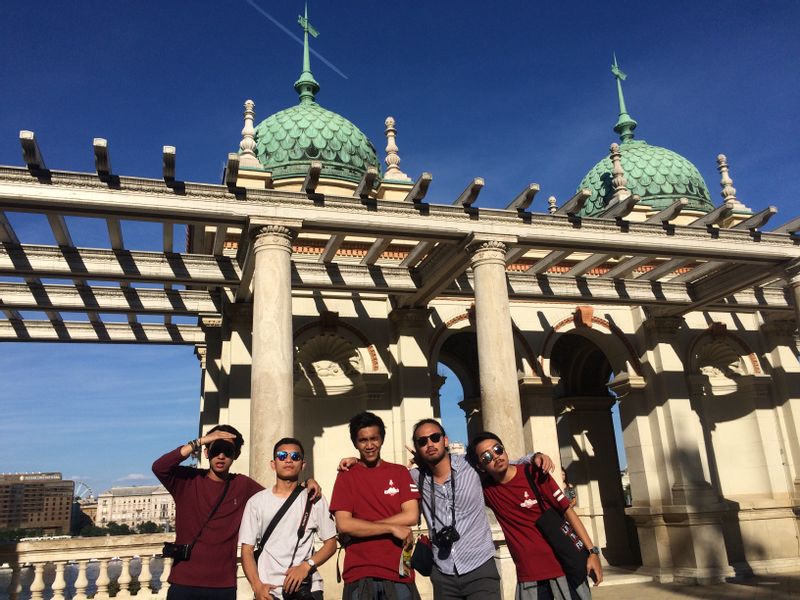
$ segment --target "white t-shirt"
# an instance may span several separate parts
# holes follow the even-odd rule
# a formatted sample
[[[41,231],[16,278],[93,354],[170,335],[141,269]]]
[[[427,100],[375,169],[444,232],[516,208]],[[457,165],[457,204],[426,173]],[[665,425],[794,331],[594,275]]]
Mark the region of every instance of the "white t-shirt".
[[[297,540],[297,533],[303,514],[306,503],[307,491],[303,490],[298,496],[275,527],[268,540],[258,562],[258,574],[261,582],[282,586],[287,571],[291,566],[295,566],[308,559],[314,553],[314,534],[323,542],[337,535],[335,523],[329,511],[327,500],[323,497],[313,504],[306,529],[297,549],[293,563],[290,564]],[[286,499],[274,495],[271,489],[264,489],[250,498],[245,507],[239,533],[239,543],[249,544],[254,546]],[[312,591],[322,590],[322,578],[316,570],[312,573]],[[282,598],[282,587],[273,590],[272,594],[277,598]]]

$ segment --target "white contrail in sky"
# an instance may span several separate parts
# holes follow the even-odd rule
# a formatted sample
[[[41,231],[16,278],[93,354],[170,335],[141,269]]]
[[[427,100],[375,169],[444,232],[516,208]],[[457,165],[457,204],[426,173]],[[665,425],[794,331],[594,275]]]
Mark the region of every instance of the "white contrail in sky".
[[[303,46],[304,42],[300,37],[296,35],[279,21],[268,13],[252,0],[244,0],[280,29],[299,44]],[[311,47],[310,52],[321,61],[335,72],[345,79],[349,79],[343,72]]]

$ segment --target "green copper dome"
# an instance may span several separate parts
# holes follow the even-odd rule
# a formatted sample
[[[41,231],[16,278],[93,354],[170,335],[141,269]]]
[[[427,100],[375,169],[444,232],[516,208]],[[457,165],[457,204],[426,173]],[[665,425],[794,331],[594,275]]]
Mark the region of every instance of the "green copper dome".
[[[359,183],[369,166],[379,166],[375,148],[363,133],[352,123],[340,115],[325,109],[315,102],[301,99],[300,104],[281,111],[267,118],[256,127],[256,155],[265,169],[271,171],[274,179],[306,175],[311,161],[321,161],[323,165],[322,175]]]
[[[651,145],[642,140],[635,140],[633,132],[638,123],[628,114],[622,90],[622,83],[627,76],[619,69],[615,55],[611,70],[616,79],[619,105],[619,117],[614,129],[620,136],[621,165],[627,182],[626,187],[631,193],[642,197],[639,203],[659,211],[684,196],[689,202],[686,208],[708,212],[714,209],[705,181],[695,166],[687,159],[668,149]],[[585,216],[593,216],[604,210],[614,194],[613,183],[613,167],[611,159],[607,156],[597,163],[581,181],[578,189],[587,189],[592,192],[581,213]]]
[[[299,104],[272,115],[260,123],[255,129],[256,153],[258,159],[265,169],[271,171],[273,179],[305,176],[312,161],[322,161],[322,175],[333,178],[359,183],[370,165],[380,168],[374,146],[355,125],[340,115],[325,109],[314,101],[319,87],[310,70],[309,49],[309,35],[317,37],[319,32],[308,22],[307,9],[305,15],[297,18],[304,31],[303,71],[294,86],[300,97]]]
[[[703,178],[692,163],[680,155],[668,149],[651,145],[642,140],[630,140],[620,143],[621,162],[629,191],[641,197],[640,203],[659,211],[683,196],[690,201],[686,208],[709,212],[713,207],[708,190]],[[592,192],[584,207],[582,212],[583,216],[592,216],[604,210],[614,194],[612,183],[613,173],[612,163],[609,157],[605,157],[593,167],[580,183],[579,189],[584,188]]]

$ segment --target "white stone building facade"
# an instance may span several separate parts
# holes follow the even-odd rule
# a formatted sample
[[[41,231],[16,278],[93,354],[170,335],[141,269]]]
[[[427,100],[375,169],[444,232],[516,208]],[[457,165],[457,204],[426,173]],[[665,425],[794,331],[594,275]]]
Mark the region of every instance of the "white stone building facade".
[[[173,529],[175,522],[175,504],[173,498],[163,485],[156,486],[135,486],[113,487],[98,495],[95,524],[102,527],[107,526],[110,521],[135,527],[149,521],[153,522],[162,527],[166,525]]]

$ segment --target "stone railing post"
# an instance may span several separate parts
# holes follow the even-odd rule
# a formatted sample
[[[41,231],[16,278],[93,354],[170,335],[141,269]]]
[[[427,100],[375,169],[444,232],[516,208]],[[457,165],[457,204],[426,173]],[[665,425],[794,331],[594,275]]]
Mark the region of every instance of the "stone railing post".
[[[73,596],[73,600],[86,600],[87,598],[86,589],[89,583],[87,572],[88,560],[79,560],[76,564],[78,571],[74,586],[75,588],[75,595]]]
[[[30,587],[31,600],[43,600],[43,593],[45,589],[44,572],[45,562],[37,562],[34,566],[34,578]]]
[[[54,563],[55,567],[55,577],[51,587],[52,591],[52,598],[55,600],[66,600],[67,597],[66,592],[65,567],[67,561],[57,561]]]
[[[109,559],[101,559],[99,562],[99,573],[95,584],[96,586],[96,593],[94,597],[95,600],[104,600],[109,598],[108,589],[110,582],[111,582],[108,573]]]
[[[117,582],[119,589],[116,596],[117,599],[126,599],[131,597],[130,587],[132,580],[130,570],[131,557],[127,556],[121,558],[121,570]]]
[[[22,564],[14,563],[11,566],[12,571],[10,584],[8,588],[9,600],[18,600],[21,590],[22,592],[21,579]]]
[[[150,568],[151,560],[152,557],[148,555],[143,555],[141,558],[141,570],[138,579],[140,587],[137,595],[143,595],[149,597],[152,591],[151,585],[152,575]]]

